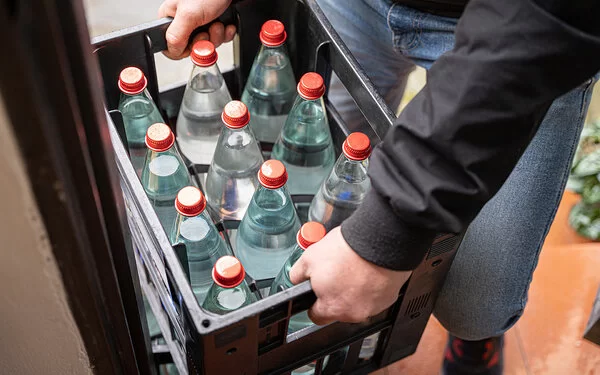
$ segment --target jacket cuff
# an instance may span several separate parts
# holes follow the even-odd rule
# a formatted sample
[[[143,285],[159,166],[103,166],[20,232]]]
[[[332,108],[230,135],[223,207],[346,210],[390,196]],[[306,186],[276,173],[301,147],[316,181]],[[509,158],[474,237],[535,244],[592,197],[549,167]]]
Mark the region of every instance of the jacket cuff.
[[[420,264],[431,245],[436,235],[435,231],[418,227],[410,226],[403,222],[393,210],[388,202],[375,191],[371,190],[366,196],[364,201],[354,213],[342,223],[341,230],[343,237],[353,250],[364,259],[379,266],[390,269],[400,271],[412,270]]]

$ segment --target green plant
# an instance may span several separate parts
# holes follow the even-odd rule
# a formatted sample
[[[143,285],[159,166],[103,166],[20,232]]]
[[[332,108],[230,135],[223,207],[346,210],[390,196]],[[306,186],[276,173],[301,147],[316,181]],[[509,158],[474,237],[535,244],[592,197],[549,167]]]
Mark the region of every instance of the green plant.
[[[600,120],[589,124],[583,130],[579,146],[578,147],[568,183],[566,187],[581,195],[581,201],[572,208],[569,217],[569,224],[581,235],[587,238],[598,241],[600,240]]]

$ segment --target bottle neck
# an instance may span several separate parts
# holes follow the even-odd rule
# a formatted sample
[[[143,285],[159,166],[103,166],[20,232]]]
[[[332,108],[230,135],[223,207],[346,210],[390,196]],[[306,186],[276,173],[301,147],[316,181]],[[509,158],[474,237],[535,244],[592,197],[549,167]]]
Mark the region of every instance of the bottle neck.
[[[281,291],[292,287],[293,285],[290,278],[290,271],[295,263],[299,260],[302,255],[304,251],[299,245],[296,245],[293,251],[284,264],[280,273],[276,277],[271,288],[270,295],[274,294]]]
[[[223,127],[222,134],[223,143],[230,148],[240,149],[246,147],[252,143],[256,143],[256,140],[253,134],[249,129],[248,125],[241,128],[233,129],[226,126]]]
[[[198,92],[209,92],[214,91],[220,88],[223,84],[224,79],[216,63],[208,67],[203,67],[194,65],[188,85],[193,89]]]
[[[170,149],[163,151],[156,151],[148,149],[142,175],[142,183],[153,175],[152,179],[167,177],[172,180],[174,175],[178,181],[182,181],[184,179],[190,180],[188,175],[187,168],[181,156],[174,145]]]
[[[224,314],[238,309],[248,305],[256,300],[252,294],[245,281],[241,281],[243,282],[237,286],[230,288],[225,288],[214,283],[209,291],[208,295],[204,302],[203,307],[209,311],[219,314]]]
[[[150,102],[154,104],[154,101],[147,88],[144,89],[144,90],[136,94],[129,94],[121,92],[121,101],[140,100],[142,100]]]
[[[334,168],[337,177],[346,181],[350,183],[358,183],[363,181],[368,178],[367,172],[369,164],[369,159],[360,160],[354,160],[348,159],[343,153],[338,160]]]
[[[157,151],[149,149],[147,153],[150,159],[155,159],[161,156],[174,156],[177,160],[178,162],[182,162],[181,157],[176,149],[174,145],[172,147],[166,150],[162,151]]]
[[[298,94],[292,107],[288,121],[293,121],[294,123],[313,124],[327,124],[326,111],[323,97],[313,100],[307,100]]]
[[[212,229],[212,222],[208,215],[206,209],[196,216],[185,216],[178,213],[177,216],[174,228],[173,226],[172,242],[175,243],[183,241],[186,242],[196,242],[201,241],[208,237]]]
[[[277,189],[270,189],[260,185],[255,194],[254,199],[255,204],[260,208],[266,210],[276,210],[289,204],[291,204],[291,198],[288,190],[286,185],[283,186]]]
[[[285,43],[275,47],[267,46],[261,43],[261,47],[259,51],[259,56],[266,58],[264,59],[275,58],[270,62],[278,65],[287,63],[286,61],[282,61],[282,59],[287,59],[287,48]],[[267,61],[260,61],[261,63],[265,63]]]
[[[290,266],[293,266],[300,258],[303,255],[304,251],[301,246],[297,244],[294,249],[294,250],[290,256],[289,259]],[[289,268],[286,273],[289,279]]]
[[[153,116],[153,120],[159,120],[156,122],[163,122],[162,117],[159,113],[157,107],[147,89],[144,89],[143,91],[137,94],[131,95],[125,93],[121,93],[119,108],[124,118],[143,116],[144,115],[149,116]]]

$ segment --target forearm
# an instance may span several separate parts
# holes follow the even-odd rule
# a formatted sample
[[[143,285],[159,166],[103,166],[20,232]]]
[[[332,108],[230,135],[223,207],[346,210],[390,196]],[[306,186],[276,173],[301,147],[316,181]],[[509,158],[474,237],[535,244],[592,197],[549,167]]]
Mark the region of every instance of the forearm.
[[[370,170],[373,188],[365,204],[342,225],[342,232],[349,245],[362,257],[378,265],[397,270],[411,270],[422,260],[436,232],[459,232],[464,230],[487,201],[497,192],[512,170],[535,132],[547,109],[554,99],[580,84],[600,68],[600,38],[582,31],[597,32],[576,22],[567,23],[572,15],[564,22],[528,0],[475,0],[470,3],[457,27],[455,48],[436,62],[429,71],[427,85],[409,104],[372,156]],[[535,0],[547,7],[545,0]],[[561,8],[547,6],[550,11]]]

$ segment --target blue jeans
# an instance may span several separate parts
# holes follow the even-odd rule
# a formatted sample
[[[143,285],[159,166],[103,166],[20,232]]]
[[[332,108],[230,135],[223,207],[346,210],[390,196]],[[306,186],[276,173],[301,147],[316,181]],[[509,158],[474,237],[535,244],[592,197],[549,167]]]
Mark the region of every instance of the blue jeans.
[[[497,194],[486,205],[469,227],[455,259],[434,310],[436,316],[446,329],[454,335],[466,340],[478,340],[502,334],[516,323],[521,316],[527,300],[527,293],[542,245],[552,222],[561,198],[589,103],[595,78],[559,98],[552,104],[535,136],[508,179]],[[394,108],[399,103],[407,75],[416,64],[428,69],[441,55],[453,47],[457,19],[437,16],[400,5],[388,0],[355,0],[343,3],[335,0],[318,0],[319,4],[341,37],[390,106]],[[333,79],[328,96],[352,128],[359,125],[363,118],[353,101],[338,80]]]

